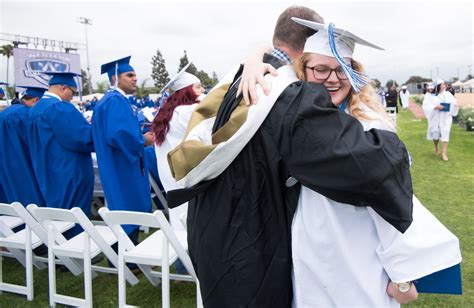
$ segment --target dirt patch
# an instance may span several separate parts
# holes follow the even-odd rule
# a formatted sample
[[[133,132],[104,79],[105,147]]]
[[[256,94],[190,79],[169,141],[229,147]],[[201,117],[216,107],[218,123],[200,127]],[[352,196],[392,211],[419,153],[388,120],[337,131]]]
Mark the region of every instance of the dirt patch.
[[[457,103],[460,107],[469,107],[474,108],[474,93],[456,93],[455,96]]]

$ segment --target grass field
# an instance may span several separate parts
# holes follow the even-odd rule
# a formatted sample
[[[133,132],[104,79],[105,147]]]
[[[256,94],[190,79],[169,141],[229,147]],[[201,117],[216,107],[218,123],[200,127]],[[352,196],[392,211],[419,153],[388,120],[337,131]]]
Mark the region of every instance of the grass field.
[[[415,307],[474,307],[474,141],[474,134],[465,131],[454,124],[452,129],[450,146],[448,150],[449,162],[445,162],[434,156],[432,144],[425,139],[426,133],[426,120],[415,120],[409,111],[401,111],[398,121],[400,137],[406,144],[413,158],[412,175],[414,183],[415,193],[425,206],[460,239],[463,258],[462,272],[464,294],[460,296],[422,294],[416,302],[406,306]],[[35,269],[34,273],[35,289],[35,298],[33,302],[29,302],[22,296],[6,293],[0,294],[0,307],[48,307],[48,279],[46,270],[40,271]],[[94,307],[117,307],[117,280],[115,275],[100,274],[97,278],[93,280],[93,287]],[[134,287],[127,287],[127,303],[144,307],[161,307],[161,289],[152,287],[141,274],[140,283]],[[172,284],[171,283],[171,307],[195,307],[195,285],[191,283]],[[82,276],[75,277],[68,273],[58,273],[58,292],[74,296],[84,296]],[[24,283],[24,270],[16,261],[6,258],[3,262],[4,281],[16,283]]]

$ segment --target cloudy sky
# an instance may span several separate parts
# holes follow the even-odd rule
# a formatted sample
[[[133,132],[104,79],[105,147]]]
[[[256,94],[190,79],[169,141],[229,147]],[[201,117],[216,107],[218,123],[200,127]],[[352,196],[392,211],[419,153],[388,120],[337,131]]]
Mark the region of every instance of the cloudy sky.
[[[287,7],[294,4],[304,5],[314,9],[328,21],[334,22],[337,26],[353,30],[352,32],[384,48],[384,52],[361,46],[355,50],[354,58],[362,62],[371,77],[379,79],[384,85],[390,78],[402,83],[414,74],[429,78],[438,76],[444,79],[460,76],[462,80],[473,68],[473,1],[374,1],[370,2],[352,1],[246,1],[210,1],[206,0],[184,1],[159,0],[151,1],[30,1],[26,2],[0,0],[0,33],[15,34],[67,41],[85,43],[84,25],[77,22],[80,16],[90,18],[93,24],[88,28],[90,65],[93,83],[107,79],[99,74],[100,64],[132,54],[131,63],[137,72],[140,82],[149,77],[147,85],[152,85],[150,60],[159,48],[166,61],[167,68],[172,76],[176,73],[183,51],[187,50],[188,56],[198,69],[202,69],[211,74],[214,70],[220,78],[236,63],[243,61],[248,53],[258,46],[271,44],[272,31],[278,15]],[[0,80],[6,80],[6,57],[0,57]],[[87,68],[86,49],[80,50],[82,67]],[[0,41],[2,45],[8,42]]]

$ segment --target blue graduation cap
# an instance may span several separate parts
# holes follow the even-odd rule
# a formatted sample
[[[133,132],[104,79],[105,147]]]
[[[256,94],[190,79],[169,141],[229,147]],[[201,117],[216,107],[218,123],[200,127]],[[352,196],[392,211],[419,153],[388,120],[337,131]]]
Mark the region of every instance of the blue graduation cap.
[[[23,91],[22,96],[26,96],[25,95],[32,97],[36,97],[41,98],[43,95],[47,90],[46,88],[31,86],[17,86],[17,87],[26,89],[27,90]]]
[[[64,85],[76,88],[78,88],[78,86],[74,78],[74,77],[78,76],[82,76],[80,74],[69,72],[45,72],[43,73],[52,76],[52,78],[50,79],[48,84],[51,86],[54,85]]]
[[[101,74],[107,73],[109,78],[109,80],[115,75],[119,75],[127,72],[134,71],[133,67],[129,64],[131,57],[132,56],[127,56],[129,57],[122,58],[102,65],[101,68]]]

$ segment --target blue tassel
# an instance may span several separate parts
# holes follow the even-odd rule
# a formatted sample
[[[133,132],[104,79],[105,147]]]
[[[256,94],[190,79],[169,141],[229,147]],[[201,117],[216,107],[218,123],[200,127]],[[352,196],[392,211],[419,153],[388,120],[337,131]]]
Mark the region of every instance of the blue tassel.
[[[333,31],[334,25],[333,23],[329,23],[328,30],[329,43],[331,50],[335,58],[341,66],[349,81],[352,87],[355,92],[359,93],[362,88],[369,83],[370,80],[368,76],[352,69],[352,67],[345,62],[343,57],[339,53],[336,47],[336,45]]]

